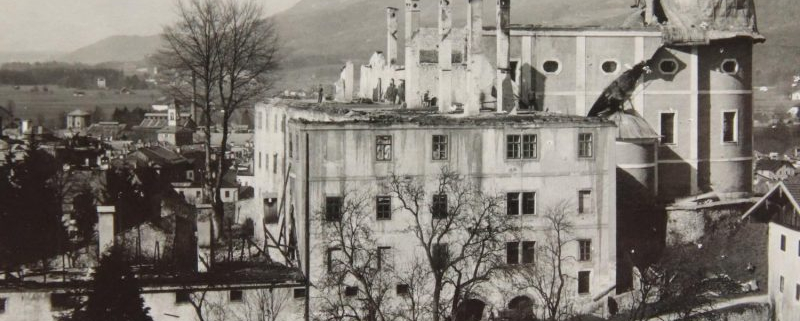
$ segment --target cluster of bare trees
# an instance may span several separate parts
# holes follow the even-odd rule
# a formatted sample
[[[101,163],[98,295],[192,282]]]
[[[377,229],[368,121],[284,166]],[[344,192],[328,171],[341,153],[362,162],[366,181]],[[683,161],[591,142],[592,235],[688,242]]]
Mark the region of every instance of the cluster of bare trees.
[[[185,102],[191,102],[193,108],[197,108],[202,112],[198,120],[205,135],[205,155],[204,198],[213,203],[218,223],[222,222],[223,206],[220,189],[230,164],[224,161],[227,148],[230,121],[236,110],[247,107],[264,98],[268,91],[272,89],[279,60],[278,52],[279,46],[278,33],[271,20],[265,18],[263,8],[254,0],[243,1],[225,0],[180,0],[177,7],[180,21],[164,29],[163,37],[165,45],[155,57],[156,62],[165,70],[175,76],[168,91],[173,96]],[[219,127],[223,138],[218,145],[212,145],[211,135]]]

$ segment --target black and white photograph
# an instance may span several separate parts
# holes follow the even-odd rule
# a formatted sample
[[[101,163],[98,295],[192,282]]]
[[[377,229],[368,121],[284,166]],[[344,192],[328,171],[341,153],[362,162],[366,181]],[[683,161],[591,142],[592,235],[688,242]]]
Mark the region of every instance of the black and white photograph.
[[[798,0],[0,0],[0,321],[800,321],[800,15]]]

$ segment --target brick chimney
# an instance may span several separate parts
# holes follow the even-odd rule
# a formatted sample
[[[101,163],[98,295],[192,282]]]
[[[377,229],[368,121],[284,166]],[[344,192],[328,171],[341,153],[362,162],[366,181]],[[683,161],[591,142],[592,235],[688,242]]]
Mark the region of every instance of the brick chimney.
[[[420,0],[405,0],[405,34],[406,46],[408,46],[410,41],[415,33],[419,30],[420,12]]]
[[[209,267],[211,264],[211,250],[214,225],[214,221],[213,217],[214,213],[213,208],[211,204],[196,204],[197,211],[196,216],[196,228],[197,250],[198,259],[197,264],[197,272],[207,272]]]
[[[496,85],[497,93],[497,111],[500,112],[506,109],[507,106],[512,106],[513,102],[505,101],[514,96],[506,93],[512,90],[510,83],[510,17],[510,5],[511,0],[497,0],[497,24],[496,28],[497,36],[497,81]]]
[[[98,220],[97,226],[98,236],[98,254],[102,255],[108,251],[115,244],[114,229],[114,224],[115,206],[97,206]]]
[[[466,115],[475,115],[480,112],[481,104],[481,67],[480,62],[483,61],[483,52],[481,44],[482,39],[483,23],[482,17],[483,13],[483,0],[469,0],[467,30],[468,31],[467,42],[468,80],[467,88],[468,96],[464,107]]]
[[[405,0],[405,53],[404,57],[405,63],[405,101],[409,108],[419,108],[422,104],[420,97],[418,80],[419,76],[419,53],[415,47],[412,40],[415,33],[419,32],[420,14],[420,0]]]
[[[392,65],[397,63],[398,57],[398,42],[399,32],[398,19],[397,15],[398,13],[398,9],[393,7],[387,7],[386,11],[387,23],[387,46],[386,53],[387,65],[391,66]]]

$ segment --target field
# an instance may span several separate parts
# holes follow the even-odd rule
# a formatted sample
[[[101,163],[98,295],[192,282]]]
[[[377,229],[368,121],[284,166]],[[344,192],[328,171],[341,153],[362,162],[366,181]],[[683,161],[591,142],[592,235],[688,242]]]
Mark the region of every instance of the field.
[[[141,90],[131,94],[121,94],[117,91],[112,89],[104,90],[96,89],[79,91],[85,92],[83,96],[73,95],[78,90],[53,86],[48,86],[48,91],[44,93],[41,86],[39,92],[31,92],[32,86],[23,86],[18,90],[4,84],[0,89],[0,106],[7,107],[10,101],[14,101],[15,109],[15,116],[19,118],[37,119],[43,116],[47,123],[54,123],[62,112],[69,112],[76,109],[81,109],[88,112],[93,112],[97,106],[100,110],[104,120],[109,120],[115,108],[127,107],[132,110],[137,107],[148,109],[153,102],[163,96],[158,90]]]

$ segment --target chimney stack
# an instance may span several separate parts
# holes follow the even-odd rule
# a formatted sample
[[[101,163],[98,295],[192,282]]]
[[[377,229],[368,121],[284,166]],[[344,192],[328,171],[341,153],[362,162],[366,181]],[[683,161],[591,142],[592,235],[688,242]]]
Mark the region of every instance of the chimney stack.
[[[415,34],[419,31],[420,11],[420,0],[405,0],[405,54],[404,58],[405,62],[405,102],[409,108],[419,108],[422,104],[418,87],[419,69],[419,52],[417,52],[412,40]]]
[[[467,43],[468,80],[468,95],[466,103],[464,107],[466,115],[475,115],[480,112],[481,104],[481,65],[483,53],[481,43],[482,39],[483,23],[482,17],[483,13],[483,0],[469,0],[467,30],[468,30]]]
[[[114,234],[114,224],[115,206],[97,206],[98,220],[97,226],[98,232],[98,249],[99,255],[102,255],[108,251],[113,247],[115,241]]]
[[[451,0],[439,0],[438,26],[439,32],[439,48],[438,52],[439,74],[438,97],[438,110],[443,113],[449,111],[452,104],[452,41],[450,35],[452,28],[452,8],[450,4]]]
[[[398,55],[398,19],[397,17],[398,9],[393,7],[387,7],[387,46],[386,53],[387,65],[389,66],[393,65],[397,63]]]
[[[645,26],[651,25],[657,23],[656,19],[654,15],[654,10],[655,0],[646,0],[646,4],[644,16],[644,22]]]
[[[509,77],[510,73],[510,4],[511,0],[497,0],[497,25],[496,29],[497,33],[497,81],[496,85],[497,93],[497,111],[500,112],[506,109],[507,106],[512,106],[512,101],[506,101],[514,95],[508,95],[507,92],[512,90]]]
[[[196,223],[197,255],[198,255],[197,268],[197,272],[207,272],[209,267],[212,265],[212,252],[211,250],[214,226],[214,221],[213,217],[214,213],[213,208],[211,204],[197,204]]]
[[[405,0],[406,9],[405,12],[405,34],[406,46],[409,46],[410,41],[415,33],[419,30],[420,12],[420,0]]]

